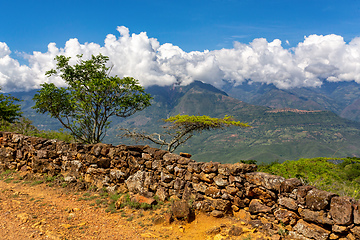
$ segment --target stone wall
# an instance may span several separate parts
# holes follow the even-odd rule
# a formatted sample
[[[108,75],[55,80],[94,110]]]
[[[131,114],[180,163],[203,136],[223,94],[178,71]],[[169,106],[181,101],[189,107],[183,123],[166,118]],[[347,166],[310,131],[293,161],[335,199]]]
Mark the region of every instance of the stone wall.
[[[191,160],[185,153],[181,156],[148,146],[133,146],[100,144],[88,145],[65,143],[61,141],[44,139],[6,132],[0,132],[0,170],[13,169],[51,175],[62,175],[67,182],[83,182],[113,191],[119,188],[127,188],[129,192],[150,198],[156,195],[161,201],[170,198],[180,199],[191,203],[195,209],[207,212],[216,217],[235,213],[242,209],[247,209],[254,217],[259,216],[282,223],[288,226],[290,236],[294,239],[360,239],[360,202],[348,197],[340,197],[335,194],[319,190],[311,186],[305,186],[297,179],[286,179],[282,177],[256,171],[256,165],[238,163],[232,164],[222,164],[215,162],[202,163]]]

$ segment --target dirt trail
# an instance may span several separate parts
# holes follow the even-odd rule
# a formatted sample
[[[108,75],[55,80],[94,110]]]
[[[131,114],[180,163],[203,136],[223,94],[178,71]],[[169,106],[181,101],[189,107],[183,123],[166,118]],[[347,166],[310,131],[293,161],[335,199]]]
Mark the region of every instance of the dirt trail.
[[[128,208],[120,210],[114,213],[108,212],[100,205],[108,199],[94,192],[75,192],[67,188],[55,187],[50,187],[45,183],[39,183],[34,180],[30,181],[20,180],[8,176],[0,180],[0,239],[18,240],[27,239],[116,239],[124,240],[129,239],[211,239],[271,239],[249,227],[247,228],[242,222],[233,218],[223,218],[219,219],[202,214],[196,216],[196,220],[191,223],[187,223],[179,221],[171,224],[157,223],[156,219],[167,211],[166,206],[157,210],[135,210]],[[239,225],[243,228],[241,233],[236,236],[227,236],[216,229],[224,228]]]

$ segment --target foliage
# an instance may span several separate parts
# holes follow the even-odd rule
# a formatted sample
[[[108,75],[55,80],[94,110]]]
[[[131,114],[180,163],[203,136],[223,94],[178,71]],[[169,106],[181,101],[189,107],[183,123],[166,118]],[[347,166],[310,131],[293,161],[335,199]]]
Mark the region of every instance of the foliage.
[[[80,54],[78,63],[73,66],[69,64],[70,57],[66,57],[62,55],[56,57],[57,65],[56,70],[52,69],[46,73],[48,77],[59,74],[69,87],[58,88],[52,83],[45,83],[41,85],[42,87],[34,97],[35,103],[34,109],[40,113],[47,113],[52,117],[57,119],[75,138],[84,143],[99,143],[104,137],[112,116],[123,117],[127,117],[133,114],[137,111],[142,110],[150,105],[150,95],[145,93],[144,88],[138,84],[138,81],[130,77],[126,77],[122,78],[109,76],[110,68],[106,67],[106,62],[110,59],[100,54],[98,56],[94,56],[89,60],[82,60]]]
[[[49,130],[40,130],[35,127],[29,119],[23,117],[13,123],[10,123],[6,121],[2,120],[0,122],[0,131],[4,131],[13,132],[20,134],[22,134],[28,136],[40,137],[50,139],[56,139],[67,142],[73,142],[74,138],[69,133],[64,131],[63,129],[59,129],[59,131]]]
[[[21,110],[21,108],[19,104],[15,104],[16,101],[20,101],[19,99],[9,95],[0,94],[0,121],[4,121],[12,123],[20,117],[22,113]],[[1,87],[0,89],[1,91]]]
[[[204,130],[221,129],[232,126],[242,127],[250,127],[248,124],[233,120],[232,116],[226,116],[223,118],[214,118],[207,116],[198,116],[180,115],[181,114],[162,120],[171,124],[165,127],[165,135],[168,135],[163,140],[161,134],[155,133],[148,135],[143,133],[131,132],[130,130],[122,128],[119,130],[127,131],[122,136],[130,137],[135,139],[148,140],[161,146],[166,146],[168,151],[172,152],[179,146],[184,143],[192,137],[194,132],[200,133]]]
[[[299,178],[305,183],[315,186],[320,189],[333,192],[342,195],[350,196],[356,198],[360,198],[360,193],[358,189],[360,188],[360,158],[316,158],[312,159],[300,159],[296,161],[287,161],[281,164],[277,162],[274,162],[268,165],[258,165],[258,171],[265,172],[285,177],[286,178]]]

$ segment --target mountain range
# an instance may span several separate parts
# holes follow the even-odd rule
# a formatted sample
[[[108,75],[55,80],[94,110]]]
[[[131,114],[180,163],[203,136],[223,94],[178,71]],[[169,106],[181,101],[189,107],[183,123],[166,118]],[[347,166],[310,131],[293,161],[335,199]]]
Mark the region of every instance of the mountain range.
[[[177,114],[200,115],[207,115],[221,118],[227,115],[232,115],[237,120],[251,124],[252,128],[233,128],[203,132],[194,136],[187,142],[178,148],[177,152],[187,152],[192,154],[194,159],[198,161],[214,161],[230,163],[251,159],[266,163],[274,161],[294,160],[299,158],[328,157],[360,157],[360,122],[360,108],[358,103],[360,98],[360,85],[353,82],[345,83],[327,83],[321,88],[311,89],[304,88],[285,90],[278,89],[274,86],[254,83],[248,83],[238,86],[225,85],[222,89],[218,89],[211,85],[196,81],[186,86],[152,86],[145,90],[153,96],[152,105],[146,109],[127,118],[113,118],[111,125],[104,142],[115,144],[151,144],[141,142],[137,143],[130,139],[119,138],[118,127],[127,128],[149,133],[162,132],[163,119]],[[31,108],[34,104],[32,98],[36,91],[24,93],[12,93],[12,95],[25,100],[21,103],[24,116],[33,121],[35,125],[41,129],[57,129],[61,127],[56,119],[52,119],[45,115],[39,115]]]

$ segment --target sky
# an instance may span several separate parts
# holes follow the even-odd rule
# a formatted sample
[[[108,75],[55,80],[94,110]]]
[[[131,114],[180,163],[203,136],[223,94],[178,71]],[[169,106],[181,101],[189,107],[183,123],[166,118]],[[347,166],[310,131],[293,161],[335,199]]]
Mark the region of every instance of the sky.
[[[119,0],[87,1],[72,0],[52,1],[35,0],[31,1],[12,0],[0,2],[0,85],[3,91],[26,91],[39,88],[42,82],[53,82],[60,87],[66,84],[58,77],[46,78],[45,72],[56,67],[54,57],[61,54],[72,57],[74,64],[77,54],[83,54],[85,59],[100,53],[109,56],[113,75],[135,77],[144,86],[158,85],[187,84],[195,80],[199,80],[221,87],[226,81],[237,85],[249,81],[273,84],[279,88],[285,89],[295,87],[320,87],[323,81],[355,81],[360,84],[360,1],[356,0],[231,0],[187,0],[179,1],[167,0],[151,1],[141,0],[123,1]]]

